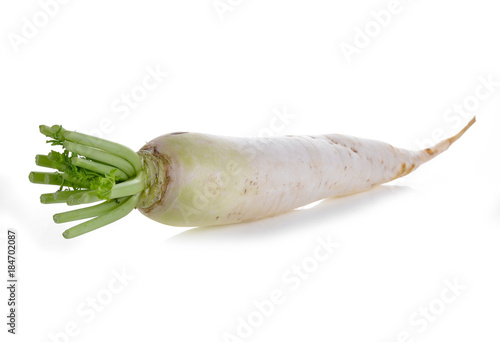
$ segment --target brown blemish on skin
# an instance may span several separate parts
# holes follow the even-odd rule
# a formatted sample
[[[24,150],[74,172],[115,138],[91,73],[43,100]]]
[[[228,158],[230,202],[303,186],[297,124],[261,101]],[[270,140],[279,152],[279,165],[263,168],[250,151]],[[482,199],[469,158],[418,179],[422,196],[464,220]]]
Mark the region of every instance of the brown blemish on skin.
[[[405,162],[403,162],[394,179],[402,177],[409,174],[410,173],[415,169],[415,164],[412,163],[410,167],[409,168]]]
[[[391,150],[395,157],[396,156],[401,152],[400,151],[399,149],[394,147],[395,146],[390,145],[389,146]]]
[[[241,212],[229,212],[226,218],[235,220],[235,222],[241,221],[243,220],[243,216]]]
[[[343,143],[339,142],[332,138],[327,136],[326,139],[330,141],[331,143],[336,145],[340,145],[347,148],[347,145]]]
[[[431,156],[435,154],[436,152],[435,150],[428,148],[424,150],[426,151],[425,152]]]
[[[356,148],[352,147],[351,146],[351,150],[355,153],[358,153],[358,150]]]
[[[400,177],[406,174],[407,166],[405,162],[404,161],[401,165],[401,166],[398,172],[397,177]]]
[[[338,144],[335,140],[327,136],[326,139],[330,141],[330,143],[334,144]]]

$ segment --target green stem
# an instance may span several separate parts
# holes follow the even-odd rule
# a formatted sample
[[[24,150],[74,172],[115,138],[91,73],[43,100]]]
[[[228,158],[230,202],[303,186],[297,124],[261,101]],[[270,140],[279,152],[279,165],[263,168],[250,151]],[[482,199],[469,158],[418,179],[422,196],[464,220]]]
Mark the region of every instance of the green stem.
[[[121,170],[126,173],[128,177],[132,177],[136,172],[132,165],[126,160],[118,156],[105,151],[84,145],[79,144],[68,141],[63,142],[63,147],[67,150],[78,154],[86,157],[90,159],[110,165]]]
[[[133,167],[137,174],[142,168],[142,163],[140,158],[136,152],[125,146],[103,139],[80,133],[76,132],[68,131],[64,130],[62,136],[67,140],[75,142],[84,145],[104,150],[121,157],[128,161]]]
[[[126,198],[120,198],[104,202],[93,206],[55,214],[53,217],[55,223],[63,223],[78,220],[94,217],[104,214],[110,211],[118,206]]]
[[[52,173],[42,172],[31,172],[29,175],[29,179],[31,183],[38,184],[42,184],[55,185],[73,187],[77,185],[69,180],[64,179],[64,175],[56,172]]]
[[[83,192],[85,191],[83,190],[77,190],[73,191],[65,190],[64,191],[60,190],[61,191],[57,191],[54,193],[46,193],[41,195],[40,198],[41,203],[46,204],[61,203],[65,203],[69,197],[78,193]]]
[[[88,182],[82,181],[73,176],[69,175],[65,173],[62,173],[62,178],[71,183],[75,186],[73,187],[82,188],[88,188],[89,186]]]
[[[102,215],[84,222],[73,227],[67,230],[63,234],[63,236],[68,239],[75,237],[99,228],[106,225],[118,220],[122,218],[131,212],[134,208],[139,198],[140,193],[132,196],[127,199],[117,207],[110,211]]]
[[[55,201],[58,201],[55,203],[62,203],[67,202],[68,198],[75,195],[83,193],[88,192],[88,190],[66,190],[62,191],[56,191],[56,192],[52,194]]]
[[[57,201],[54,197],[54,193],[45,193],[40,196],[40,202],[44,204],[65,203],[63,202],[65,201]]]
[[[55,132],[56,134],[57,130],[58,129],[55,129],[56,126],[62,129],[62,127],[58,125],[53,126],[51,127],[44,125],[40,125],[39,128],[40,132],[45,135],[49,137],[52,137]]]
[[[60,142],[71,141],[79,144],[104,150],[120,157],[128,161],[133,167],[137,174],[142,168],[142,163],[140,158],[136,152],[125,146],[100,138],[77,132],[64,130],[61,125],[55,125],[51,127],[44,125],[40,125],[40,132],[47,136],[55,139]]]
[[[127,181],[117,184],[112,188],[111,193],[108,199],[110,199],[134,195],[139,193],[143,191],[146,187],[146,173],[142,170],[137,176]],[[68,206],[89,203],[96,202],[103,199],[98,196],[98,190],[90,190],[70,196],[67,201]]]
[[[29,179],[31,183],[38,184],[46,184],[57,185],[61,185],[64,180],[60,174],[58,173],[36,172],[31,172],[29,175]]]
[[[59,171],[63,171],[64,169],[68,167],[68,165],[59,161],[58,158],[58,153],[54,151],[52,151],[48,153],[47,157],[52,166],[52,168],[58,169]]]
[[[36,165],[43,167],[52,168],[57,168],[54,164],[48,157],[48,156],[38,154],[40,155],[36,155],[35,161]]]
[[[71,160],[72,164],[78,167],[84,168],[91,171],[102,174],[106,175],[110,175],[112,170],[116,170],[115,174],[115,178],[119,181],[123,181],[128,179],[129,177],[121,170],[111,166],[93,161],[88,159],[84,159],[76,157],[72,157]]]

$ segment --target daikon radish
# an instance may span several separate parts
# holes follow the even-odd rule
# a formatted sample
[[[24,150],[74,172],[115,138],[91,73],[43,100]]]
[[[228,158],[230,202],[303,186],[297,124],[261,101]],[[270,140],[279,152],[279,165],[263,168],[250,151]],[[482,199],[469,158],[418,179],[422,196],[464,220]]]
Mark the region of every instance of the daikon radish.
[[[92,218],[63,232],[64,238],[71,238],[104,226],[125,216],[135,208],[148,217],[161,223],[176,226],[203,226],[244,222],[279,214],[324,198],[354,194],[407,175],[446,150],[474,124],[475,118],[456,135],[424,150],[414,151],[396,148],[383,142],[335,134],[257,138],[241,138],[182,132],[164,135],[149,142],[136,153],[125,146],[91,136],[66,130],[59,126],[40,126],[40,131],[51,139],[52,145],[62,145],[63,153],[53,151],[46,155],[37,155],[36,162],[39,166],[57,169],[58,172],[31,172],[29,178],[32,183],[60,185],[58,192],[41,195],[42,203],[65,203],[73,205],[103,201],[99,204],[54,215],[54,222],[60,223]]]

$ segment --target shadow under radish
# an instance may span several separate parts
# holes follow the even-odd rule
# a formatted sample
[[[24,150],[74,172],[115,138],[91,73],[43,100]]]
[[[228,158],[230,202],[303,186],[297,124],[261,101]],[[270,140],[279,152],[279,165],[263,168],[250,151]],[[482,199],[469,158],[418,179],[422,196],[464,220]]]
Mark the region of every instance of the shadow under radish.
[[[201,242],[205,243],[231,240],[236,241],[278,234],[290,234],[292,231],[300,229],[310,229],[317,225],[326,221],[330,221],[333,226],[338,218],[349,214],[353,212],[365,210],[371,205],[384,199],[392,198],[414,190],[406,186],[386,185],[382,185],[371,190],[352,195],[334,198],[328,198],[317,202],[313,205],[308,205],[304,207],[295,209],[289,212],[274,216],[243,223],[193,228],[176,235],[166,240],[165,243],[194,242]]]

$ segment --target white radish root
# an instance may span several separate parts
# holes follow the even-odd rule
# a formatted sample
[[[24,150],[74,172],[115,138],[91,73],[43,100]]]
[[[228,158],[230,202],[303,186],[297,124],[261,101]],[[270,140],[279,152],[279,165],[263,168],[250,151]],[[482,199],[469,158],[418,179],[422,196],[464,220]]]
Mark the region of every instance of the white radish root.
[[[162,223],[175,226],[202,226],[249,221],[282,213],[324,198],[353,194],[393,180],[405,176],[446,150],[475,123],[475,117],[456,135],[439,143],[434,147],[418,151],[399,149],[382,142],[335,134],[308,136],[295,136],[260,138],[233,138],[194,133],[178,133],[165,135],[152,140],[138,152],[145,162],[150,183],[148,189],[139,202],[139,210],[148,217]]]

